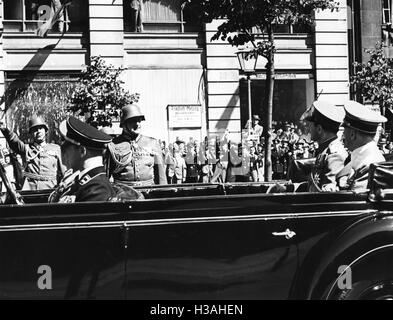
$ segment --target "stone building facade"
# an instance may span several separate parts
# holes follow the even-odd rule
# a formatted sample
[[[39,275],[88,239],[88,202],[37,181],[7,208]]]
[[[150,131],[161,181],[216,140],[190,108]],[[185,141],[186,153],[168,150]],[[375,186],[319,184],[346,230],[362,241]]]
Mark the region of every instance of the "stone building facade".
[[[244,75],[240,71],[235,48],[222,41],[210,41],[219,21],[200,26],[193,18],[192,13],[183,11],[179,1],[161,0],[141,0],[141,12],[135,12],[129,0],[74,0],[67,10],[64,34],[55,29],[44,38],[34,35],[37,25],[31,4],[50,5],[51,0],[0,0],[0,95],[16,80],[32,82],[39,81],[75,81],[84,64],[88,64],[91,56],[102,55],[109,63],[126,68],[123,74],[126,88],[132,93],[138,92],[141,96],[139,104],[146,114],[146,121],[143,128],[146,134],[165,140],[172,140],[176,137],[202,139],[208,133],[219,134],[227,129],[234,136],[238,136],[248,118],[247,88]],[[351,14],[347,1],[341,0],[339,12],[322,11],[316,13],[316,24],[309,30],[299,30],[293,27],[281,26],[276,35],[277,46],[276,63],[277,78],[275,91],[273,119],[295,121],[307,106],[319,95],[319,99],[326,99],[340,106],[349,98],[350,89],[348,85],[350,62],[348,18]],[[200,126],[172,127],[168,118],[168,106],[196,106],[200,108]],[[263,117],[265,87],[264,83],[265,73],[264,64],[261,60],[252,79],[252,112]],[[135,17],[140,13],[141,20],[140,27]]]

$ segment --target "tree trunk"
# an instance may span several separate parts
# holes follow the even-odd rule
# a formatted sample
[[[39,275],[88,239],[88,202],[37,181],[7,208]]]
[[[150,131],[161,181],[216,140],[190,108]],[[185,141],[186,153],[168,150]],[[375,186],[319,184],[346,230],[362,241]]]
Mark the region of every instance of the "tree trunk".
[[[267,99],[266,126],[265,135],[265,181],[270,182],[272,179],[272,163],[271,159],[272,137],[272,119],[273,105],[274,83],[275,76],[274,61],[274,34],[271,26],[269,26],[267,31],[269,40],[272,46],[267,58],[268,61],[266,65],[266,77]]]

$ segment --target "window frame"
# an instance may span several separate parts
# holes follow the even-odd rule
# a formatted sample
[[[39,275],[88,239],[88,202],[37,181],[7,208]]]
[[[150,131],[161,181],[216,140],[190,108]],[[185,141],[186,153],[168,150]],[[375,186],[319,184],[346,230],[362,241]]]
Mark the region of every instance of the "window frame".
[[[26,0],[18,0],[16,1],[20,1],[22,10],[22,19],[3,19],[3,27],[5,32],[13,32],[32,33],[34,32],[33,28],[28,28],[26,25],[30,23],[31,25],[36,24],[35,29],[39,28],[38,22],[40,22],[40,20],[30,20],[26,18]],[[66,18],[64,22],[67,26],[67,30],[70,26],[71,21],[68,18],[68,12],[66,7]],[[17,24],[22,27],[17,29],[19,30],[14,30],[14,28],[10,29],[7,28],[7,24],[15,24],[13,25]],[[6,3],[3,0],[2,6],[3,18],[4,16]],[[53,10],[53,8],[51,5],[51,9]],[[61,33],[59,32],[54,32],[57,33]],[[53,30],[50,31],[53,32]]]
[[[386,0],[382,0],[382,23],[383,25],[392,24],[392,0]],[[388,16],[390,20],[389,21],[385,21],[386,16],[385,13],[386,12],[388,13],[387,17]],[[388,5],[388,8],[385,7],[385,1]]]
[[[185,21],[184,12],[184,6],[179,2],[178,12],[175,14],[178,15],[179,20],[160,20],[146,19],[145,15],[142,16],[142,32],[134,31],[130,31],[130,24],[132,24],[128,18],[127,11],[129,11],[129,5],[131,0],[123,0],[123,9],[124,17],[123,15],[124,23],[124,33],[136,34],[140,33],[145,34],[153,33],[166,34],[182,34],[190,32],[193,33],[198,33],[202,30],[194,31],[187,31],[187,25],[189,22]],[[165,26],[175,26],[176,30],[166,29],[165,30]],[[142,15],[145,10],[145,1],[142,1]],[[190,23],[191,29],[199,27],[198,26],[191,24]],[[149,28],[150,25],[152,28]]]

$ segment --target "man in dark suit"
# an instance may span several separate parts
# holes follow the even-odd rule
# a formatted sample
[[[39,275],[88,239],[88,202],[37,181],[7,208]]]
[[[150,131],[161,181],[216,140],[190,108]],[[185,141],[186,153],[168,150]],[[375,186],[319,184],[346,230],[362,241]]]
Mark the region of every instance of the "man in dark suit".
[[[106,201],[115,196],[115,192],[107,178],[103,164],[103,151],[108,143],[113,139],[110,136],[83,122],[74,117],[70,117],[60,125],[60,132],[65,141],[61,146],[63,161],[69,169],[65,175],[59,186],[51,195],[49,199],[50,202],[73,202],[96,201]]]

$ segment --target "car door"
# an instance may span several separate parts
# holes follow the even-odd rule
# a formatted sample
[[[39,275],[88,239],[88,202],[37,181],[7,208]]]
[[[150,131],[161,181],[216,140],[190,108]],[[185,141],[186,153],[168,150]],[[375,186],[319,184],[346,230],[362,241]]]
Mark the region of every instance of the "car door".
[[[81,204],[28,204],[20,206],[12,205],[1,205],[0,210],[0,299],[35,299],[39,298],[52,299],[120,299],[125,297],[124,284],[124,236],[123,221],[118,220],[117,204],[107,203],[85,203]]]
[[[129,213],[124,218],[129,229],[127,257],[126,265],[127,271],[127,299],[283,299],[288,297],[291,285],[302,261],[308,252],[326,233],[362,212],[367,208],[364,198],[360,197],[354,203],[352,194],[306,194],[248,194],[200,197],[157,199],[134,203]]]

